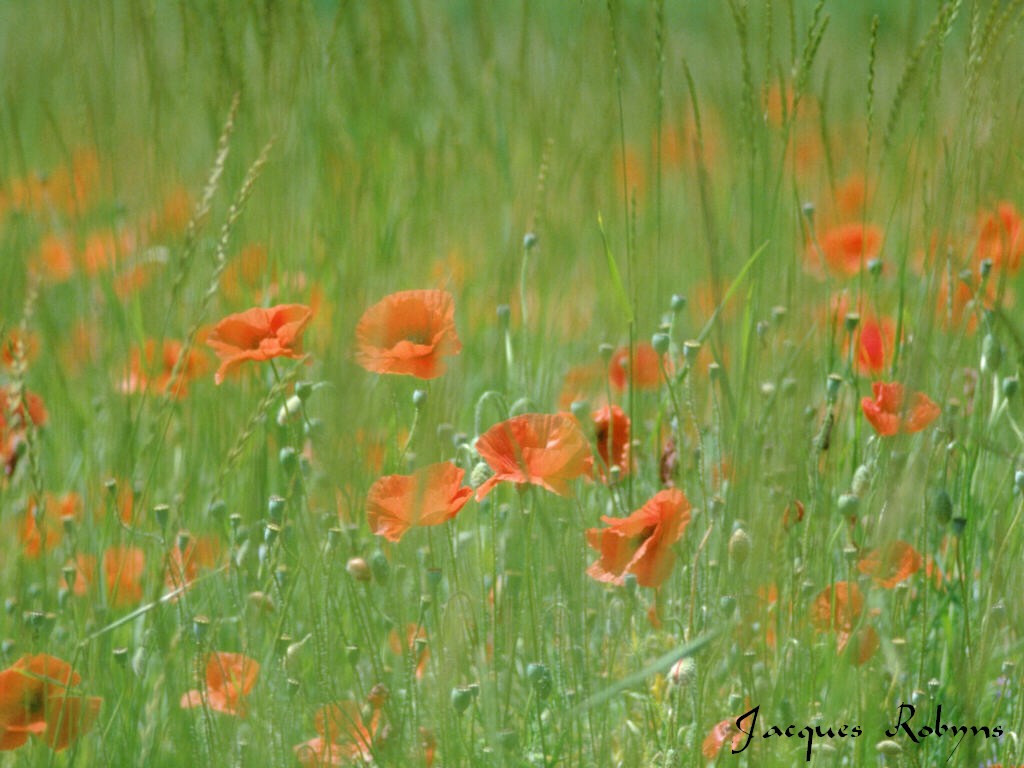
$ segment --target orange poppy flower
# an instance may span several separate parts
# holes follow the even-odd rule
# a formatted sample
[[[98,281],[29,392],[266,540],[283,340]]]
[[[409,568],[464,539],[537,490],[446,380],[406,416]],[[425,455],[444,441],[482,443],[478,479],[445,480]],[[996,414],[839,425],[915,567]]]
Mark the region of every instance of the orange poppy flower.
[[[726,719],[716,724],[708,734],[702,744],[702,754],[709,759],[714,759],[719,754],[726,743],[731,740],[731,750],[739,750],[748,735],[736,728],[735,719]]]
[[[377,732],[380,710],[375,708],[369,727],[364,725],[359,705],[350,700],[325,705],[317,710],[315,718],[315,728],[320,736],[293,747],[300,764],[309,768],[319,768],[323,766],[341,766],[353,764],[371,764],[373,760],[373,739]]]
[[[831,228],[822,233],[817,244],[811,243],[808,248],[808,260],[812,272],[819,273],[825,268],[840,276],[856,276],[870,259],[874,258],[880,253],[883,237],[882,230],[877,226],[858,223],[851,223]],[[820,263],[823,256],[824,264]]]
[[[450,462],[440,462],[420,469],[411,475],[390,475],[378,479],[369,490],[367,502],[367,511],[369,526],[372,532],[396,543],[410,527],[439,525],[455,517],[472,495],[472,488],[461,486],[465,471]]]
[[[37,517],[34,498],[30,500],[20,531],[20,536],[26,556],[31,559],[39,558],[43,551],[54,549],[61,540],[65,521],[79,519],[82,511],[82,501],[78,493],[70,492],[60,497],[46,493],[43,504],[44,510],[41,520]]]
[[[259,674],[260,666],[257,661],[242,654],[226,652],[212,652],[208,658],[205,671],[205,687],[201,690],[190,690],[182,697],[180,705],[183,709],[199,706],[208,706],[211,710],[244,718],[247,711],[247,698]]]
[[[600,476],[605,477],[605,467],[618,466],[625,475],[631,470],[630,451],[630,420],[621,408],[613,405],[604,407],[591,413],[597,450],[603,462]]]
[[[80,597],[85,596],[90,592],[96,580],[96,558],[88,554],[80,553],[67,562],[64,568],[65,571],[73,571],[72,584],[68,583],[67,579],[62,575],[57,585],[62,589],[69,590],[75,595]]]
[[[632,383],[637,389],[646,390],[659,389],[661,382],[661,374],[658,354],[649,342],[640,342],[636,347],[632,363]],[[629,347],[622,347],[615,351],[609,362],[608,374],[612,386],[617,390],[622,391],[630,384],[629,364]]]
[[[902,541],[895,541],[883,547],[873,550],[858,562],[858,568],[861,573],[872,575],[875,585],[888,589],[892,589],[901,582],[907,579],[921,569],[923,565],[923,558],[911,545]]]
[[[303,331],[312,318],[312,311],[304,305],[277,305],[267,309],[257,307],[225,318],[219,322],[207,338],[206,343],[215,350],[222,363],[214,376],[216,384],[221,384],[226,375],[246,361],[264,361],[279,357],[297,359],[302,357],[301,343]]]
[[[865,416],[879,435],[886,436],[894,435],[901,431],[908,433],[921,431],[931,424],[941,414],[941,409],[924,393],[915,393],[913,405],[907,410],[904,405],[905,395],[903,384],[897,383],[873,382],[872,387],[875,399],[866,397],[862,399],[862,409]]]
[[[866,317],[859,324],[856,335],[856,343],[854,357],[854,364],[859,372],[867,374],[877,374],[882,373],[891,360],[894,352],[896,330],[895,323],[889,318],[876,319],[872,317]]]
[[[682,535],[690,520],[690,504],[682,492],[677,489],[659,491],[642,508],[625,518],[601,517],[602,521],[611,527],[603,529],[589,529],[586,534],[589,545],[601,554],[601,558],[587,569],[588,575],[599,581],[622,585],[626,573],[634,573],[640,586],[657,588],[666,580],[674,565],[675,553],[672,546]]]
[[[108,601],[114,607],[122,607],[134,605],[143,599],[143,591],[141,580],[144,572],[145,558],[143,550],[133,547],[112,547],[105,551],[103,557],[103,570]]]
[[[976,252],[978,261],[990,260],[995,269],[1005,268],[1011,275],[1019,270],[1024,252],[1024,222],[1012,202],[1002,201],[997,206],[995,211],[984,211],[979,218],[979,236]]]
[[[187,382],[201,376],[208,369],[207,358],[198,349],[190,349],[186,361],[181,364],[176,378],[172,381],[172,373],[182,355],[184,345],[178,340],[164,340],[159,358],[155,341],[151,339],[146,341],[143,350],[133,350],[129,367],[120,384],[120,392],[130,394],[150,391],[176,398],[184,397],[187,393]]]
[[[588,441],[570,414],[558,413],[554,414],[524,414],[496,424],[479,437],[476,443],[476,450],[495,474],[478,487],[476,497],[479,502],[500,482],[509,481],[518,484],[534,484],[562,496],[570,495],[569,481],[582,476],[589,476],[593,461]]]
[[[849,634],[860,618],[863,611],[864,599],[859,587],[855,582],[842,581],[825,588],[815,597],[811,610],[811,622],[819,632],[841,632]]]
[[[454,301],[450,292],[436,290],[411,290],[391,294],[366,310],[356,326],[356,362],[372,373],[409,375],[423,379],[433,379],[443,374],[446,367],[445,358],[460,353],[461,347],[454,321]]]
[[[0,672],[0,751],[12,750],[24,745],[30,734],[41,738],[54,750],[61,751],[91,728],[98,716],[102,701],[99,697],[87,697],[67,694],[70,687],[79,685],[81,678],[66,661],[44,654],[24,656],[9,668]]]

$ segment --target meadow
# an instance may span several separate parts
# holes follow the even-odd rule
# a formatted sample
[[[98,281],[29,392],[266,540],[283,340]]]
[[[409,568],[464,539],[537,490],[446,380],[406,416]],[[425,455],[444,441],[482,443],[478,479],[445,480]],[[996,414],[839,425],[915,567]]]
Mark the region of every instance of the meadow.
[[[804,0],[501,2],[199,0],[73,3],[0,3],[0,768],[27,766],[760,766],[1013,766],[1023,764],[1024,400],[1024,284],[1024,1],[812,2]]]

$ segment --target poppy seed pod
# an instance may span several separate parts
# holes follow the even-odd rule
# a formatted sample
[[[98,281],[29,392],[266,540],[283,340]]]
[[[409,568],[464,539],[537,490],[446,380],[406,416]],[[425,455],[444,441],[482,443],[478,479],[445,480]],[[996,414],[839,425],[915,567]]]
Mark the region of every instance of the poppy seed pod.
[[[471,704],[474,697],[469,688],[465,687],[456,687],[451,690],[450,695],[451,704],[456,713],[461,714],[467,710]]]
[[[671,340],[667,333],[660,332],[652,335],[651,344],[654,350],[660,355],[664,355],[669,351]]]
[[[672,312],[677,314],[683,311],[687,305],[687,301],[686,297],[678,294],[674,294],[671,298],[670,305]]]
[[[930,516],[942,525],[947,524],[952,519],[953,509],[953,503],[951,497],[945,488],[938,488],[932,492],[928,502],[928,512]]]
[[[752,541],[748,533],[742,528],[738,528],[732,532],[728,546],[728,551],[730,559],[737,565],[743,565],[746,561],[752,548]]]
[[[542,700],[546,699],[550,694],[553,686],[553,682],[550,670],[544,664],[538,663],[530,663],[527,668],[527,677],[538,697]]]
[[[380,550],[375,550],[370,557],[370,568],[373,576],[379,584],[385,584],[388,580],[390,573],[390,564],[384,552]]]

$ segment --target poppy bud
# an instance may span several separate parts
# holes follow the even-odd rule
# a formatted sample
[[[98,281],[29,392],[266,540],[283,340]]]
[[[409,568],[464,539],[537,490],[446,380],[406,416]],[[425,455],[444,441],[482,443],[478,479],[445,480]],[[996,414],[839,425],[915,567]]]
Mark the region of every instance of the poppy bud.
[[[786,307],[781,305],[776,305],[771,308],[771,318],[774,323],[779,324],[785,319],[788,311]]]
[[[670,303],[671,311],[677,314],[683,311],[687,305],[687,301],[686,297],[678,294],[673,294]]]
[[[859,498],[864,496],[870,487],[870,471],[867,466],[862,464],[858,466],[854,474],[851,484],[851,490],[853,494]]]
[[[450,699],[452,706],[456,713],[461,714],[466,711],[472,702],[473,696],[469,689],[465,687],[456,687],[451,690]]]
[[[295,386],[295,396],[299,398],[304,403],[312,394],[315,388],[313,383],[308,381],[298,381]]]
[[[982,344],[982,353],[980,367],[982,371],[993,373],[997,371],[1001,363],[1002,357],[1002,352],[1001,347],[998,342],[992,334],[987,334],[984,338]]]
[[[986,279],[990,274],[993,267],[993,262],[991,258],[987,258],[981,261],[980,266],[979,272],[982,279]]]
[[[732,617],[736,609],[736,598],[730,595],[725,595],[720,598],[719,605],[723,617],[728,618]]]
[[[670,685],[680,688],[688,687],[696,678],[697,671],[695,662],[692,658],[687,656],[675,662],[668,672],[668,681]]]
[[[808,201],[803,204],[801,209],[804,216],[808,221],[813,224],[814,217],[815,213],[815,206],[813,202]]]
[[[367,582],[371,580],[372,574],[370,567],[364,559],[360,557],[353,557],[348,560],[346,564],[346,571],[356,580],[362,582]]]
[[[752,548],[752,542],[748,533],[742,528],[737,528],[733,532],[729,541],[728,550],[730,559],[737,565],[742,565],[747,559]]]
[[[1013,398],[1017,393],[1019,389],[1019,380],[1015,375],[1010,377],[1005,377],[1002,382],[1002,391],[1004,396],[1008,399]]]
[[[932,678],[928,681],[927,685],[930,694],[933,698],[937,693],[941,687],[941,683],[937,678]]]
[[[881,741],[876,744],[876,750],[885,755],[897,755],[902,752],[902,748],[898,742],[886,739]]]
[[[588,403],[585,401],[581,401],[577,400],[572,402],[570,405],[570,411],[577,420],[582,423],[586,420],[590,409]]]
[[[931,494],[928,504],[928,514],[938,522],[943,525],[947,524],[951,520],[953,512],[953,503],[951,498],[945,488],[938,488]]]
[[[216,499],[210,503],[207,509],[207,516],[222,525],[227,515],[227,506],[223,499]]]
[[[528,251],[535,247],[538,243],[539,239],[536,233],[532,232],[528,232],[524,235],[523,242],[523,248]]]
[[[612,345],[607,343],[603,343],[599,345],[599,354],[606,362],[610,362],[611,358],[614,353],[614,349]]]
[[[116,663],[122,668],[127,665],[128,657],[128,649],[125,647],[117,647],[112,650],[112,654]]]
[[[299,456],[294,447],[286,446],[279,451],[279,461],[287,476],[293,476],[299,466]]]
[[[427,392],[422,389],[415,389],[412,396],[412,401],[415,408],[418,409],[422,408],[425,404],[427,400]]]
[[[876,278],[881,275],[883,265],[882,260],[876,257],[867,261],[867,269],[872,276]]]
[[[385,584],[388,580],[390,572],[390,565],[386,555],[379,549],[373,552],[370,557],[370,566],[372,574],[378,583]]]
[[[842,384],[842,377],[834,373],[828,376],[826,384],[826,397],[829,404],[834,404],[838,396],[839,391]]]
[[[313,635],[307,634],[302,640],[288,644],[283,655],[283,665],[287,674],[295,674],[297,669],[301,651],[304,646]]]
[[[964,517],[954,517],[952,520],[952,526],[953,534],[958,537],[962,536],[967,524],[967,519]]]
[[[490,467],[486,462],[478,462],[474,467],[470,476],[470,484],[472,488],[477,489],[494,474]]]
[[[651,344],[654,350],[660,355],[664,355],[669,351],[671,340],[667,333],[660,332],[652,335]]]
[[[443,574],[441,568],[428,568],[426,572],[426,579],[428,587],[432,590],[435,590],[439,585],[442,579]]]
[[[276,419],[277,426],[283,426],[297,418],[301,411],[302,407],[302,399],[297,395],[293,395],[286,400],[279,410]]]

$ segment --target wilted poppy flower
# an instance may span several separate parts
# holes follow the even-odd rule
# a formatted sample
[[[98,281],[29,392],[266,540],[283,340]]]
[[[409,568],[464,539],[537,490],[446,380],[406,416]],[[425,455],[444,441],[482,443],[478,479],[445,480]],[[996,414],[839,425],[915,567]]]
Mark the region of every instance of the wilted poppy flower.
[[[852,223],[830,228],[821,234],[817,244],[811,243],[808,248],[808,260],[813,272],[820,273],[823,266],[833,273],[842,276],[856,276],[871,258],[875,258],[880,252],[883,238],[882,231],[878,226]],[[820,264],[823,257],[824,265]]]
[[[592,465],[592,457],[588,441],[571,414],[524,414],[496,424],[479,437],[475,449],[495,473],[477,488],[476,498],[481,501],[499,482],[507,481],[519,484],[535,484],[564,497],[570,494],[569,480],[589,475]]]
[[[690,520],[690,504],[682,492],[677,489],[661,490],[641,508],[626,518],[601,517],[602,521],[611,527],[603,529],[589,529],[586,534],[589,545],[600,553],[600,559],[588,568],[587,574],[597,580],[621,585],[627,573],[634,573],[640,586],[656,588],[662,584],[671,572],[675,561],[675,553],[672,546],[682,535]]]
[[[619,391],[624,390],[630,383],[630,368],[632,368],[632,383],[637,389],[650,390],[659,388],[661,381],[661,374],[658,354],[649,342],[640,342],[637,346],[630,366],[629,347],[622,347],[614,352],[609,362],[608,374],[612,386]]]
[[[312,318],[312,311],[304,305],[291,304],[275,306],[267,309],[257,307],[238,314],[230,315],[219,322],[207,338],[206,343],[215,350],[222,363],[215,374],[215,382],[220,385],[226,376],[246,361],[264,361],[279,357],[298,359],[302,357],[302,334]]]
[[[735,719],[726,719],[716,724],[708,734],[702,744],[702,754],[709,759],[713,759],[720,753],[726,742],[731,741],[731,750],[739,750],[748,735],[736,728]]]
[[[1020,268],[1022,256],[1024,256],[1024,223],[1018,211],[1011,202],[1001,201],[994,212],[984,211],[979,218],[979,235],[976,254],[979,261],[990,260],[995,269],[1004,269],[1012,275]]]
[[[630,471],[630,420],[621,408],[613,405],[594,411],[591,415],[594,431],[594,437],[598,452],[602,460],[601,474],[604,478],[605,469],[617,465],[624,475]]]
[[[300,763],[308,768],[319,768],[323,766],[341,766],[353,764],[371,764],[373,759],[372,744],[379,722],[379,710],[375,708],[369,727],[364,725],[359,706],[350,700],[325,705],[316,711],[315,726],[319,736],[306,742],[296,745],[294,750]]]
[[[443,374],[446,367],[445,358],[460,353],[461,347],[454,321],[454,300],[450,293],[440,290],[410,290],[391,294],[366,310],[356,326],[356,360],[360,366],[373,373],[410,375],[422,379],[433,379]]]
[[[113,607],[122,607],[134,605],[143,599],[143,590],[141,580],[144,572],[145,560],[144,552],[140,548],[130,547],[112,547],[105,551],[103,557],[103,569],[108,600]]]
[[[143,349],[133,351],[128,369],[120,383],[120,392],[130,394],[148,391],[177,398],[184,397],[187,392],[187,383],[205,373],[208,367],[206,357],[197,349],[190,349],[186,359],[179,364],[184,346],[179,340],[164,340],[158,357],[156,342],[151,339],[146,341]],[[175,365],[179,365],[176,377],[172,380]]]
[[[369,526],[372,532],[396,543],[410,527],[439,525],[455,517],[472,495],[472,489],[461,485],[465,471],[450,462],[442,462],[427,466],[410,475],[390,475],[378,479],[370,489],[367,501],[367,511]]]
[[[883,547],[870,551],[858,564],[858,569],[862,573],[871,575],[876,585],[887,589],[891,589],[920,570],[923,564],[923,559],[916,549],[904,541],[894,541]]]
[[[26,742],[30,734],[41,738],[54,750],[62,750],[91,728],[97,717],[102,703],[101,698],[69,695],[69,689],[80,684],[81,678],[66,661],[44,654],[24,656],[9,668],[0,672],[0,751],[16,749]]]
[[[247,710],[246,700],[259,674],[260,666],[257,661],[242,654],[226,652],[213,652],[208,657],[205,673],[205,689],[188,691],[182,698],[180,704],[181,708],[188,708],[205,705],[214,711],[245,718]]]
[[[926,395],[920,392],[915,393],[913,405],[907,409],[904,404],[905,394],[903,385],[899,383],[872,382],[874,399],[866,397],[862,399],[862,409],[865,416],[879,435],[886,436],[894,435],[901,431],[908,433],[921,431],[931,424],[941,413],[940,408]]]

